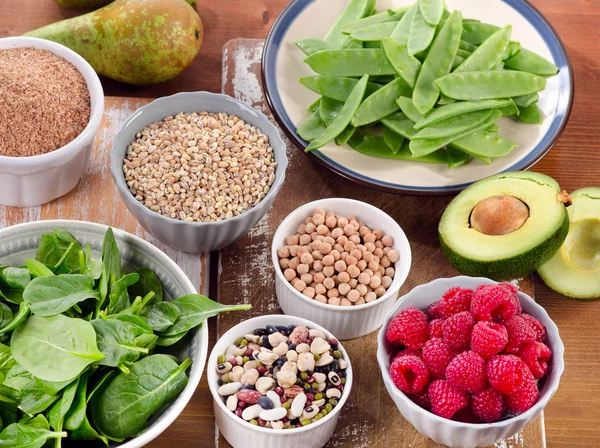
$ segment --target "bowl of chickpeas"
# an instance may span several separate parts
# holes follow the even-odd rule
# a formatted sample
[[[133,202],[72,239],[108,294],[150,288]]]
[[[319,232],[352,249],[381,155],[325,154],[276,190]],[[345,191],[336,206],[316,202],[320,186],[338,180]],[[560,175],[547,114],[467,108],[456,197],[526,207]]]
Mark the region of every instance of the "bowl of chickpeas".
[[[383,211],[364,202],[343,198],[328,198],[305,204],[294,211],[283,220],[275,233],[272,245],[272,259],[276,273],[276,292],[279,303],[284,313],[312,320],[330,331],[341,340],[356,338],[372,332],[381,326],[398,297],[400,288],[407,278],[411,264],[411,251],[407,237],[396,221]]]

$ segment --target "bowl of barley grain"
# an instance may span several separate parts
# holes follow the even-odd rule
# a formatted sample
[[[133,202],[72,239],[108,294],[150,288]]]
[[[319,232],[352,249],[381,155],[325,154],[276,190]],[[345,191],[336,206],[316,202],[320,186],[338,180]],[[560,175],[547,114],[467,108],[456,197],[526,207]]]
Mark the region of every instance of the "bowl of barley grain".
[[[221,249],[243,236],[267,213],[284,181],[287,165],[286,148],[277,128],[263,114],[244,103],[225,95],[206,92],[186,92],[159,99],[139,109],[125,122],[115,138],[111,155],[111,171],[119,192],[127,207],[145,229],[166,245],[185,252],[202,253]]]
[[[69,48],[51,41],[29,37],[9,37],[0,39],[0,204],[11,206],[34,206],[46,203],[66,194],[74,188],[87,169],[94,140],[98,132],[104,108],[104,94],[99,78],[87,61]]]

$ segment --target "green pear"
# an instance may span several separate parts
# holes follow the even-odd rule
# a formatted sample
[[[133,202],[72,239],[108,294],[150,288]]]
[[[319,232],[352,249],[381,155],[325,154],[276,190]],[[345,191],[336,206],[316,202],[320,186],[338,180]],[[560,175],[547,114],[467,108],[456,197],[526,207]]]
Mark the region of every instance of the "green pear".
[[[110,3],[115,0],[56,0],[61,6],[72,9],[91,8],[95,8],[99,7],[104,6]],[[186,0],[191,6],[195,8],[197,4],[197,0]]]
[[[120,81],[136,85],[147,85],[166,81],[175,77],[193,61],[200,49],[203,38],[203,27],[200,18],[194,9],[184,0],[117,0],[105,7],[81,16],[68,19],[28,32],[25,36],[37,37],[57,42],[70,48],[86,59],[98,74]]]

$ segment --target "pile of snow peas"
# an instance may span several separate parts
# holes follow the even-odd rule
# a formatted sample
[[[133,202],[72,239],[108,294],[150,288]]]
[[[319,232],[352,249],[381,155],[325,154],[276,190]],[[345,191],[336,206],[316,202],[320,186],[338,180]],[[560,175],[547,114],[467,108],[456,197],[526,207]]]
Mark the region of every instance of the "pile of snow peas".
[[[322,96],[307,109],[308,117],[298,127],[297,134],[308,142],[307,152],[320,148],[334,140],[339,145],[349,144],[352,149],[367,155],[392,159],[448,164],[450,168],[462,165],[475,158],[489,164],[496,158],[505,156],[516,148],[517,144],[499,135],[498,119],[503,116],[512,117],[526,123],[541,125],[544,116],[538,106],[539,94],[546,86],[546,78],[558,74],[558,67],[511,39],[512,25],[501,27],[462,17],[461,11],[447,11],[443,0],[419,0],[413,5],[377,13],[374,0],[350,0],[346,8],[323,39],[305,39],[295,43],[307,56],[305,61],[317,75],[300,78],[300,83]]]

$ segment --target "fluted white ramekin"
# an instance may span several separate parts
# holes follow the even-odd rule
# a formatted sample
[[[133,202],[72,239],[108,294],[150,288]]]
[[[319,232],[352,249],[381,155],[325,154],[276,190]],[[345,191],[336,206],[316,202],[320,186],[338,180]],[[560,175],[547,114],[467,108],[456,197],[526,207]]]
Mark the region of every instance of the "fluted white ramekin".
[[[104,93],[98,76],[88,62],[72,50],[60,44],[47,40],[30,37],[9,37],[0,39],[0,50],[14,48],[31,47],[49,51],[73,64],[85,79],[90,96],[91,107],[89,122],[83,131],[75,140],[56,150],[45,154],[29,157],[14,157],[0,156],[0,204],[19,207],[40,205],[51,201],[66,194],[74,188],[85,173],[89,162],[95,137],[99,130],[104,108]]]
[[[308,320],[292,316],[280,315],[265,315],[244,321],[230,329],[217,341],[210,356],[207,369],[207,375],[209,388],[213,397],[213,405],[216,421],[220,431],[228,442],[235,448],[322,448],[329,440],[333,434],[339,419],[340,411],[346,402],[350,394],[353,380],[352,365],[348,354],[340,342],[338,346],[348,364],[346,371],[346,381],[343,393],[336,407],[319,421],[300,428],[276,430],[253,425],[237,416],[227,408],[221,396],[217,393],[219,376],[216,372],[219,357],[225,353],[229,345],[234,344],[236,340],[253,331],[257,328],[264,328],[268,325],[278,326],[303,325],[311,329],[317,329],[322,331],[329,337],[334,337],[328,330]]]
[[[564,370],[564,346],[560,338],[558,329],[545,310],[526,294],[521,292],[517,293],[524,313],[530,314],[540,321],[547,329],[547,344],[552,351],[551,365],[543,383],[537,403],[527,411],[515,417],[500,422],[480,424],[468,424],[439,417],[417,405],[395,386],[389,374],[390,359],[395,352],[385,337],[388,324],[401,310],[412,306],[424,310],[432,303],[440,299],[447,290],[455,286],[473,289],[482,284],[496,284],[497,282],[484,278],[460,277],[438,279],[427,284],[416,287],[409,293],[400,298],[394,308],[386,318],[386,323],[379,333],[377,359],[382,372],[384,383],[388,392],[403,416],[408,421],[422,434],[440,444],[453,448],[487,447],[512,436],[521,430],[538,416],[558,389],[560,378]]]
[[[286,314],[302,317],[316,322],[329,330],[339,339],[345,340],[359,337],[374,331],[382,325],[386,316],[393,307],[401,286],[407,278],[411,264],[411,249],[405,233],[392,217],[381,210],[364,202],[343,198],[329,198],[308,203],[295,210],[282,221],[274,236],[272,244],[272,260],[276,273],[276,292],[280,306]],[[379,229],[394,239],[394,248],[400,252],[400,260],[394,264],[395,274],[392,284],[383,296],[373,302],[349,307],[335,306],[321,303],[307,297],[293,288],[283,275],[277,254],[277,249],[285,245],[286,238],[296,233],[299,225],[318,208],[345,216],[354,216],[372,229]]]

